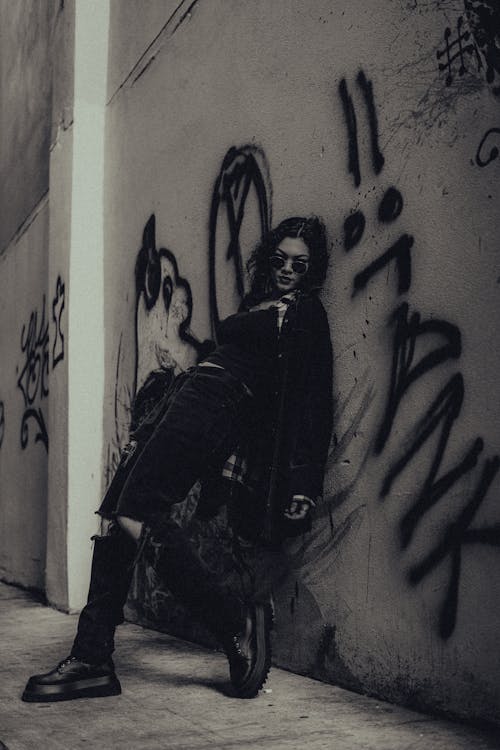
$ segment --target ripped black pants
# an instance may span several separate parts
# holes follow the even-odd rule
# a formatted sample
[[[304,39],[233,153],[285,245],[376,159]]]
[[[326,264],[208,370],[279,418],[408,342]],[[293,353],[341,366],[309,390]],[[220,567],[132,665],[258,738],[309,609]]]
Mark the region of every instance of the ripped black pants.
[[[223,369],[197,367],[182,375],[147,431],[138,432],[132,451],[126,452],[98,513],[106,517],[128,516],[144,523],[138,546],[115,522],[106,536],[94,537],[94,549],[88,601],[80,615],[77,632],[71,654],[83,661],[96,664],[104,661],[113,653],[115,627],[123,621],[123,609],[132,577],[135,560],[142,554],[179,602],[220,638],[241,628],[242,606],[239,598],[221,586],[213,573],[201,559],[195,546],[185,531],[169,517],[168,511],[172,504],[182,501],[196,480],[219,470],[237,443],[247,419],[250,398],[244,386]]]
[[[123,610],[132,578],[135,559],[139,550],[177,600],[195,617],[204,624],[221,640],[226,633],[237,633],[242,627],[242,603],[238,597],[220,585],[212,572],[201,559],[195,546],[186,533],[177,523],[169,519],[165,519],[152,528],[145,525],[138,545],[119,527],[113,525],[108,535],[95,538],[88,602],[80,614],[77,632],[70,654],[87,663],[101,663],[110,657],[114,650],[114,637],[116,626],[124,621]]]

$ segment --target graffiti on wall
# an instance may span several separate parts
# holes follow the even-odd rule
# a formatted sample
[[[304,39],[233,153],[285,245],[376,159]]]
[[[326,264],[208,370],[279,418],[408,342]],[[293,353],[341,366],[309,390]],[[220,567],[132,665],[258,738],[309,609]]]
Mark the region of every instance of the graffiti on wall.
[[[446,73],[445,84],[450,87],[456,75],[462,77],[467,71],[467,64],[470,58],[474,58],[478,70],[483,67],[477,46],[472,39],[472,35],[470,31],[464,27],[464,20],[462,15],[457,18],[456,30],[452,30],[448,25],[444,32],[444,48],[438,50],[436,53],[439,71]]]
[[[414,240],[410,234],[402,233],[384,253],[355,275],[353,285],[353,296],[364,289],[372,278],[394,261],[398,277],[398,293],[405,293],[411,286],[411,250]],[[348,136],[348,170],[353,176],[355,186],[359,187],[362,181],[359,163],[358,148],[357,121],[352,98],[348,90],[346,80],[342,79],[339,86],[339,92],[342,103]],[[378,129],[372,85],[366,78],[364,72],[360,71],[357,77],[357,83],[362,93],[368,117],[373,171],[378,176],[382,170],[385,162],[378,143]],[[378,221],[383,224],[392,223],[400,217],[403,209],[403,198],[397,187],[391,186],[385,192],[377,209]],[[345,219],[344,226],[344,248],[348,253],[362,241],[367,220],[362,210],[356,210]]]
[[[220,314],[218,298],[218,282],[224,290],[228,285],[228,272],[227,263],[232,264],[237,294],[240,301],[245,293],[244,265],[240,237],[248,200],[253,190],[256,200],[260,232],[260,236],[255,238],[254,244],[269,231],[271,220],[272,193],[267,160],[262,149],[256,146],[246,145],[239,148],[233,147],[229,149],[224,158],[213,189],[209,217],[209,274],[211,319],[214,332],[220,320]],[[219,281],[217,272],[219,255],[221,259],[222,273]],[[228,238],[221,244],[219,239],[221,235]]]
[[[494,127],[487,130],[480,142],[476,154],[475,160],[477,165],[481,167],[485,167],[499,157],[499,149],[497,145],[492,145],[495,141],[500,142],[500,128]]]
[[[403,450],[394,458],[384,457],[389,466],[380,493],[381,500],[387,497],[399,477],[416,458],[434,434],[438,435],[437,444],[428,469],[423,472],[423,481],[399,523],[400,544],[403,552],[410,547],[414,532],[420,522],[449,492],[459,479],[474,469],[485,446],[482,438],[478,436],[471,440],[460,461],[454,467],[442,470],[444,455],[452,437],[454,424],[459,417],[465,394],[463,375],[456,371],[439,391],[410,431]],[[409,391],[429,372],[438,373],[438,368],[446,362],[459,359],[461,352],[461,335],[457,326],[445,320],[435,319],[422,320],[419,311],[412,311],[407,301],[397,304],[388,324],[394,331],[392,339],[392,355],[385,411],[375,439],[374,452],[380,456],[386,448],[393,426],[398,420],[398,412]],[[408,580],[413,585],[418,584],[446,559],[450,563],[450,576],[439,614],[439,633],[444,638],[449,638],[456,626],[463,545],[472,542],[500,546],[500,524],[480,529],[470,527],[500,467],[500,457],[495,455],[484,459],[473,491],[464,506],[448,524],[442,535],[420,560],[409,567]],[[397,277],[397,296],[410,292],[412,278],[411,253],[414,243],[413,237],[403,232],[386,252],[355,274],[353,282],[353,297],[366,286],[381,270],[394,261]],[[348,170],[353,176],[355,187],[361,185],[361,173],[353,154],[357,154],[356,112],[344,78],[338,89],[343,108],[348,138]],[[372,88],[368,86],[364,73],[360,72],[357,79],[368,114],[374,173],[379,176],[383,168],[383,156],[379,153]],[[386,190],[376,213],[379,222],[386,223],[400,218],[403,208],[403,198],[397,187],[391,186]],[[367,220],[364,212],[357,209],[344,222],[344,249],[350,253],[362,240]]]
[[[146,223],[142,233],[142,242],[136,258],[135,272],[136,305],[135,326],[135,357],[134,380],[131,387],[121,381],[123,348],[121,336],[119,343],[115,376],[114,417],[114,434],[108,447],[105,474],[108,485],[119,463],[122,448],[128,441],[128,433],[154,405],[176,375],[194,365],[202,354],[204,346],[190,331],[193,306],[190,284],[179,273],[176,257],[172,251],[163,247],[157,248],[156,233],[156,219],[153,213]]]
[[[439,72],[445,76],[445,87],[450,87],[455,80],[481,75],[481,80],[485,81],[494,95],[500,95],[500,86],[498,82],[500,77],[500,6],[496,0],[464,0],[465,16],[459,15],[456,21],[456,28],[446,27],[444,31],[444,44],[436,52]],[[480,167],[486,167],[498,158],[499,150],[497,145],[500,127],[490,127],[483,133],[475,154],[475,163]]]
[[[339,85],[339,91],[343,107],[348,134],[348,170],[353,176],[355,186],[359,187],[361,183],[361,178],[357,132],[358,132],[356,112],[344,78]],[[367,80],[364,71],[359,71],[357,78],[357,83],[363,94],[369,123],[372,164],[375,174],[379,174],[384,164],[384,158],[380,150],[378,139],[378,123],[373,94],[373,88],[371,82]]]
[[[143,385],[150,373],[157,371],[169,372],[173,376],[195,364],[198,356],[199,342],[190,332],[190,327],[193,305],[190,285],[179,273],[176,257],[172,251],[163,247],[156,248],[156,220],[153,214],[147,222],[143,231],[142,245],[138,253],[135,270],[136,290],[136,347],[137,377],[134,392]]]
[[[464,0],[467,20],[472,32],[476,46],[479,50],[484,60],[484,70],[487,83],[492,85],[492,90],[495,95],[500,94],[500,86],[496,81],[500,73],[500,7],[497,0]]]
[[[129,429],[147,411],[176,375],[194,365],[204,355],[210,342],[200,340],[191,330],[193,302],[190,284],[180,273],[174,252],[164,247],[157,247],[156,220],[154,213],[147,221],[142,233],[142,242],[136,259],[135,272],[136,306],[134,381],[131,388],[122,383],[121,372],[122,345],[120,338],[115,377],[114,434],[108,449],[105,474],[108,485],[118,465],[122,447],[127,443]],[[258,215],[258,234],[250,245],[255,244],[270,227],[272,193],[267,161],[262,150],[253,144],[230,148],[223,159],[210,198],[208,249],[210,315],[214,333],[220,318],[221,290],[227,293],[230,277],[234,284],[236,297],[240,301],[245,294],[244,261],[240,240],[248,207],[252,203]]]
[[[61,323],[65,302],[65,285],[59,275],[56,282],[56,288],[54,297],[52,303],[52,316],[54,324],[54,339],[52,353],[52,370],[56,367],[58,363],[64,359],[64,336]]]
[[[500,5],[494,0],[465,0],[467,18],[477,44],[485,61],[486,71],[486,81],[492,86],[492,90],[495,95],[500,95],[500,86],[498,82],[500,75]],[[483,135],[478,146],[475,158],[476,164],[480,167],[486,167],[499,157],[498,145],[500,132],[500,127],[491,127]]]
[[[136,305],[136,357],[135,380],[131,391],[123,395],[128,405],[122,414],[128,413],[131,429],[153,408],[175,375],[195,364],[213,344],[196,337],[191,329],[193,302],[189,282],[180,274],[175,254],[171,250],[157,246],[156,220],[153,214],[145,225],[135,267]],[[208,248],[210,317],[214,334],[220,317],[222,300],[233,285],[236,306],[245,294],[244,255],[241,239],[242,234],[254,231],[254,223],[244,221],[250,212],[257,219],[257,236],[248,242],[251,247],[269,230],[271,216],[271,188],[266,158],[262,150],[252,145],[230,148],[223,159],[210,198]],[[192,637],[206,642],[206,633],[187,621],[179,628],[183,615],[148,567],[141,565],[132,585],[131,599],[135,610],[144,611],[172,632],[192,632]],[[207,563],[224,577],[231,572],[229,538],[224,521],[218,518],[200,526],[192,517],[197,500],[196,485],[184,503],[175,505],[173,512],[177,522],[190,525],[190,533]],[[119,462],[122,448],[127,441],[123,418],[119,416],[121,396],[124,392],[118,363],[115,388],[115,434],[108,452],[106,479],[108,484]]]
[[[500,86],[495,83],[496,76],[500,74],[500,54],[499,50],[500,28],[500,8],[496,0],[464,0],[465,17],[461,14],[457,17],[454,26],[445,26],[442,42],[436,52],[436,57],[439,71],[444,77],[445,84],[448,88],[458,79],[479,73],[491,87],[492,92],[496,95],[500,94]]]
[[[22,357],[22,363],[16,367],[17,387],[21,392],[23,399],[23,415],[21,420],[20,439],[22,450],[26,449],[32,436],[34,443],[41,442],[48,452],[49,440],[43,408],[43,404],[49,394],[49,322],[46,311],[46,298],[44,294],[41,307],[31,312],[28,322],[24,324],[21,331],[20,342]],[[64,358],[64,337],[62,333],[61,320],[65,297],[64,284],[59,276],[56,283],[56,288],[52,304],[54,324],[54,339],[52,369]]]
[[[409,430],[403,448],[395,449],[389,441],[395,425],[401,427],[401,411],[409,395],[425,377],[442,375],[445,364],[459,362],[462,351],[462,335],[457,325],[441,317],[424,318],[404,297],[411,292],[413,271],[412,256],[418,247],[416,239],[404,229],[405,198],[397,185],[387,184],[377,206],[357,208],[345,218],[343,244],[355,263],[358,249],[365,244],[372,221],[394,231],[382,252],[354,272],[351,292],[354,303],[361,293],[394,269],[394,308],[388,322],[392,353],[388,371],[385,407],[373,441],[374,455],[383,457],[387,468],[380,491],[381,501],[387,500],[408,468],[423,461],[424,448],[431,451],[421,481],[398,521],[399,542],[410,585],[422,584],[442,564],[449,568],[447,583],[438,615],[440,636],[445,639],[453,634],[457,621],[463,548],[468,544],[500,545],[500,523],[478,528],[474,521],[500,468],[499,456],[484,457],[486,447],[482,436],[472,436],[455,465],[447,467],[444,454],[454,445],[455,427],[464,403],[465,389],[462,372],[456,370],[444,384],[440,383]],[[155,216],[146,223],[136,265],[136,378],[133,390],[136,402],[155,399],[159,382],[163,387],[176,373],[196,362],[204,347],[190,330],[193,303],[189,283],[180,275],[175,254],[165,248],[157,249]],[[246,146],[229,150],[223,160],[211,197],[208,241],[211,321],[214,331],[221,316],[221,289],[234,282],[237,298],[244,295],[244,261],[241,238],[249,197],[253,195],[261,235],[271,224],[271,190],[268,165],[263,150]],[[357,189],[369,175],[382,179],[385,162],[379,140],[377,109],[372,83],[361,69],[351,85],[343,78],[338,90],[347,132],[347,169]],[[442,505],[458,482],[466,476],[472,480],[472,489],[436,540],[431,538],[419,558],[413,543],[416,529]],[[331,544],[336,544],[362,521],[363,503],[348,516],[342,529],[335,529],[330,512],[351,495],[368,458],[367,453],[351,486],[324,504],[330,516]],[[358,119],[368,124],[369,166],[361,164]],[[337,460],[355,433],[355,428],[335,443],[329,462]],[[359,405],[358,427],[375,396],[371,390]],[[119,457],[117,438],[113,462]]]
[[[41,441],[48,451],[48,435],[44,415],[40,403],[36,404],[34,402],[41,402],[48,396],[49,356],[48,350],[49,340],[49,325],[46,319],[46,300],[44,295],[41,310],[32,310],[28,323],[23,325],[21,336],[21,348],[24,358],[23,364],[18,373],[17,385],[23,395],[24,409],[21,425],[21,445],[23,449],[27,447],[30,435],[29,426],[33,423],[35,443]]]

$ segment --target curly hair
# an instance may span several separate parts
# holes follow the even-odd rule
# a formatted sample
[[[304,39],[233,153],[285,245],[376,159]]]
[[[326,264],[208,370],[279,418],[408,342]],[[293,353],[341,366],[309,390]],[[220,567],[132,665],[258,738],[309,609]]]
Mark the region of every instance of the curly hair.
[[[307,217],[292,217],[284,220],[278,226],[267,233],[252,253],[247,263],[247,267],[250,277],[250,291],[245,297],[245,304],[257,304],[269,294],[271,280],[269,258],[276,249],[281,241],[287,237],[302,239],[310,253],[310,266],[300,285],[300,289],[309,292],[316,291],[320,289],[326,277],[328,262],[328,243],[325,225],[321,219],[314,215]]]

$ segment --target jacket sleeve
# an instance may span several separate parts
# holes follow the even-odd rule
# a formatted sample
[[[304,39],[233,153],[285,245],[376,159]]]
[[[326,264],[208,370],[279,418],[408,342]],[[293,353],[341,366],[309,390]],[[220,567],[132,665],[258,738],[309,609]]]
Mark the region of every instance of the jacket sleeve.
[[[304,345],[295,355],[302,358],[303,375],[300,390],[295,392],[294,397],[297,403],[290,403],[290,408],[298,409],[289,457],[289,498],[295,494],[305,495],[315,500],[322,495],[325,464],[327,459],[331,436],[333,419],[332,386],[333,367],[332,362],[332,348],[328,321],[326,313],[319,300],[315,299],[309,319],[303,327]],[[293,383],[289,383],[293,392]]]

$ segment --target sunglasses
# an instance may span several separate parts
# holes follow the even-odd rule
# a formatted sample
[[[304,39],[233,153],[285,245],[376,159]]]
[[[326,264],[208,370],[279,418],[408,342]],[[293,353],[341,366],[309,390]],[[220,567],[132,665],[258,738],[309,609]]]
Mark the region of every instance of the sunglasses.
[[[293,260],[291,263],[291,267],[294,272],[301,275],[305,273],[308,269],[309,261],[297,260]],[[270,255],[269,262],[271,267],[277,270],[282,269],[288,260],[278,255]]]

